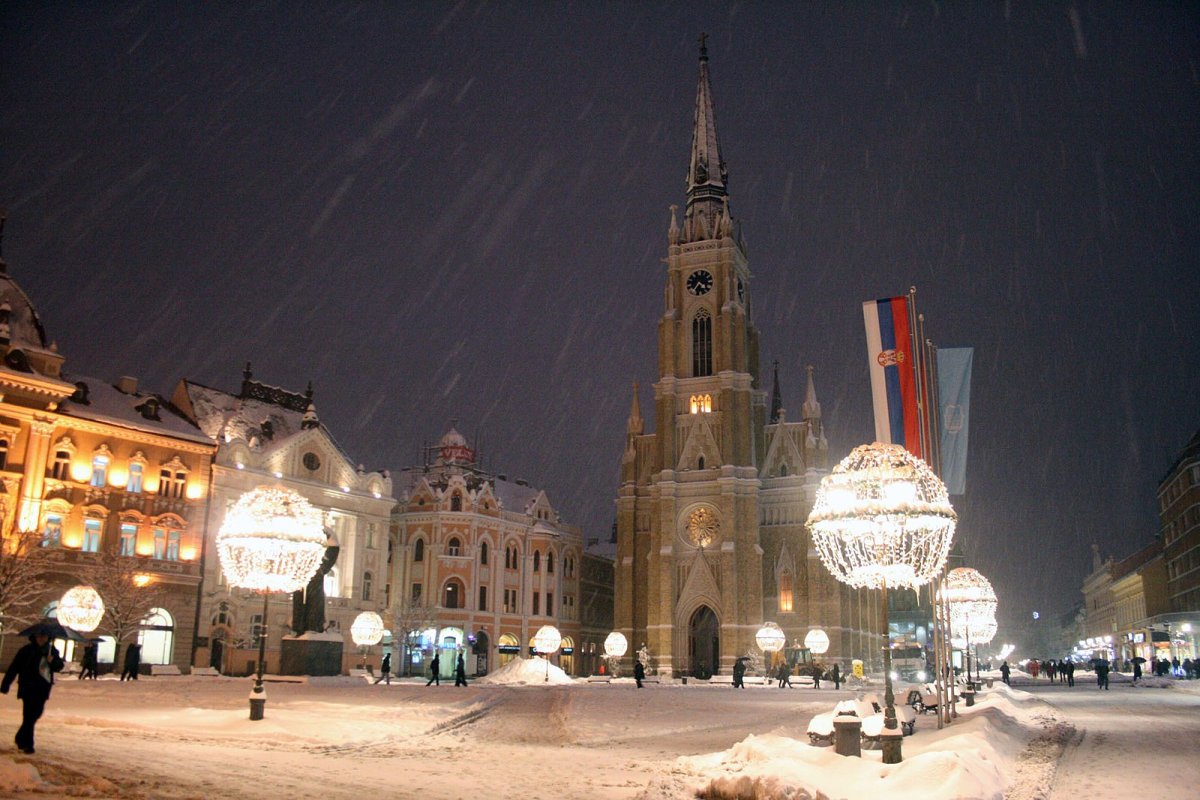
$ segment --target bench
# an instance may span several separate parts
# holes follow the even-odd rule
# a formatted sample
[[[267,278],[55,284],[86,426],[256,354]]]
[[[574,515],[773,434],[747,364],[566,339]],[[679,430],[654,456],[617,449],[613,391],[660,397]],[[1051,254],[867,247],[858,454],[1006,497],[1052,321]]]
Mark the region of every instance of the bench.
[[[833,718],[837,716],[837,712],[825,712],[814,716],[810,721],[807,728],[807,732],[811,746],[822,747],[828,747],[834,745],[834,735]]]
[[[178,676],[182,674],[180,668],[176,665],[172,664],[160,665],[156,664],[151,666],[151,670],[150,674],[153,676]]]

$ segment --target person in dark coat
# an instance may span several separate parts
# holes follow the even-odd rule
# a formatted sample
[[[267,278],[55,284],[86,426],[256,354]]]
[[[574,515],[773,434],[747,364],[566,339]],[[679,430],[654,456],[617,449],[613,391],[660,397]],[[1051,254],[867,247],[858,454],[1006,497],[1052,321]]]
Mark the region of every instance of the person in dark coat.
[[[643,681],[645,678],[645,669],[643,663],[639,660],[635,661],[634,674],[637,689],[643,688]]]
[[[427,686],[435,683],[440,686],[440,654],[435,652],[434,658],[432,660],[430,665],[431,677],[427,683]]]
[[[778,688],[791,688],[790,677],[791,671],[786,661],[784,661],[778,667],[776,676],[778,681]]]
[[[1109,687],[1109,678],[1110,666],[1107,660],[1100,659],[1095,662],[1095,673],[1097,677],[1097,681],[1098,687],[1108,691]]]
[[[1010,675],[1011,669],[1006,661],[1001,663],[1000,670],[1002,680],[1006,685],[1010,685]]]
[[[22,723],[15,736],[16,746],[22,753],[34,754],[34,731],[36,723],[42,715],[53,684],[53,674],[63,669],[64,663],[57,651],[50,643],[47,634],[34,634],[29,637],[30,642],[17,651],[0,684],[0,693],[7,694],[14,679],[18,680],[18,696],[23,702]]]
[[[832,679],[835,685],[835,689],[840,689],[841,677],[839,665],[835,663],[830,673]]]
[[[135,644],[130,644],[126,651],[124,661],[124,668],[120,678],[121,681],[130,680],[137,680],[140,667],[140,657],[141,645]]]
[[[382,681],[386,682],[387,685],[390,685],[390,674],[391,668],[390,664],[391,660],[391,653],[387,651],[382,659],[380,669],[380,675],[374,682],[375,685]]]
[[[1075,669],[1075,665],[1073,661],[1068,660],[1064,662],[1064,666],[1068,687],[1073,687],[1075,684],[1073,676]]]
[[[745,688],[744,683],[744,677],[746,670],[745,659],[739,657],[735,662],[733,669],[733,680],[732,684],[733,688]]]
[[[80,671],[78,679],[96,679],[97,675],[98,659],[98,645],[95,643],[91,643],[84,648]]]
[[[457,657],[455,672],[455,686],[462,686],[466,688],[467,684],[464,657],[463,653],[459,653]]]
[[[815,689],[821,689],[820,682],[824,671],[820,664],[813,664],[812,671],[813,680]]]
[[[1133,661],[1133,674],[1132,679],[1135,684],[1142,676],[1142,672],[1141,663],[1135,658]]]

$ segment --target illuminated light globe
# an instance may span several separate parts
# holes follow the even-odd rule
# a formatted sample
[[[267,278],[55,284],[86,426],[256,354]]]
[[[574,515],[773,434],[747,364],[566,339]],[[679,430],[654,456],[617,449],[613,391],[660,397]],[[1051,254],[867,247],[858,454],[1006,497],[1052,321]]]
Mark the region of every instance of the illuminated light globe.
[[[216,543],[221,567],[228,583],[234,587],[264,592],[294,592],[304,587],[317,569],[324,555],[327,537],[324,531],[324,514],[300,495],[282,487],[261,486],[242,495],[230,509],[216,537]]]
[[[381,616],[377,612],[366,611],[359,614],[351,625],[351,637],[355,644],[361,647],[368,647],[377,644],[382,640],[384,633],[384,624]]]
[[[755,640],[759,648],[765,653],[775,653],[781,650],[784,646],[786,642],[786,638],[784,634],[777,624],[772,622],[768,622],[756,633]]]
[[[830,641],[827,633],[823,630],[818,628],[809,631],[806,635],[804,641],[804,646],[816,655],[821,655],[827,652],[830,645]]]
[[[57,609],[57,619],[64,626],[83,632],[91,632],[97,628],[105,614],[105,605],[97,590],[91,586],[80,585],[69,589],[59,601]]]
[[[562,641],[561,635],[557,628],[551,625],[544,625],[537,632],[533,638],[534,647],[537,652],[546,655],[553,653],[559,649]]]
[[[900,446],[878,442],[857,447],[822,480],[807,524],[823,563],[839,581],[858,588],[905,587],[915,588],[932,581],[945,565],[957,520],[944,484],[923,461]]]
[[[969,626],[958,627],[952,617],[950,627],[951,646],[964,651],[968,645],[978,645],[990,643],[998,631],[998,625],[995,619],[980,620]]]
[[[607,657],[614,658],[619,658],[625,655],[628,649],[628,642],[625,636],[621,632],[613,631],[606,638],[604,642],[604,650]]]

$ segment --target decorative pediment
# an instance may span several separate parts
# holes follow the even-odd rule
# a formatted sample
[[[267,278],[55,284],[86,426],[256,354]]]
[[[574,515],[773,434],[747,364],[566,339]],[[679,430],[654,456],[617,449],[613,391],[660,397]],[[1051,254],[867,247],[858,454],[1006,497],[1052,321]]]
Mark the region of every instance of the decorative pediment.
[[[767,449],[767,454],[760,472],[760,478],[777,477],[783,475],[792,475],[803,474],[805,467],[804,457],[793,435],[795,429],[802,427],[802,423],[797,424],[779,423],[774,428]]]
[[[290,476],[301,477],[341,488],[356,485],[357,477],[354,464],[350,463],[322,427],[307,428],[273,443],[261,453],[262,464],[268,471],[279,472]]]
[[[708,419],[690,415],[688,422],[685,426],[686,436],[676,468],[677,471],[715,467],[720,465],[723,461],[711,424]]]
[[[719,585],[714,573],[702,551],[698,551],[688,570],[687,576],[680,591],[677,605],[681,607],[693,605],[692,601],[699,599],[714,608],[721,608],[721,593]]]

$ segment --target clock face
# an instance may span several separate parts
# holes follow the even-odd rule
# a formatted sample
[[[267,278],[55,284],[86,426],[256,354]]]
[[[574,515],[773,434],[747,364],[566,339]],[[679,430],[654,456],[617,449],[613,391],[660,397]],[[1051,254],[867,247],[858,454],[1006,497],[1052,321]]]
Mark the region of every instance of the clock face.
[[[712,289],[713,283],[713,277],[707,270],[697,270],[690,275],[687,280],[686,285],[687,290],[692,294],[696,296],[700,296],[706,294]]]
[[[744,302],[745,296],[745,287],[743,282],[739,277],[737,283],[737,292],[738,298],[740,302]]]

